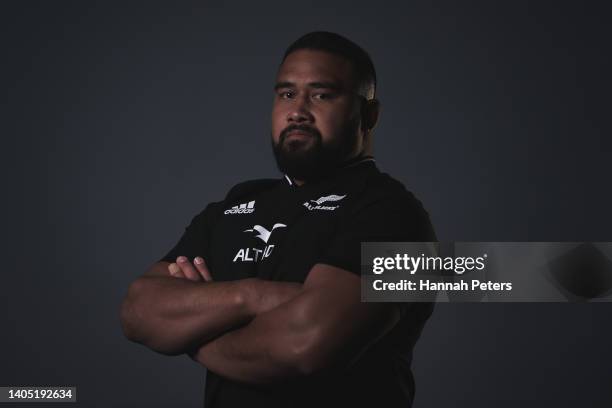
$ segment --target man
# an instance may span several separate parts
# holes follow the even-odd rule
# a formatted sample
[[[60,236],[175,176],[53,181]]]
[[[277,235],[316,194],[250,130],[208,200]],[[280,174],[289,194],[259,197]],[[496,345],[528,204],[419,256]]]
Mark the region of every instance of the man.
[[[372,157],[372,132],[379,116],[379,103],[375,98],[376,74],[369,55],[353,42],[330,32],[314,32],[301,37],[287,49],[277,74],[272,115],[272,148],[283,178],[250,181],[233,186],[223,201],[212,203],[194,218],[175,247],[130,287],[122,308],[122,325],[128,338],[166,355],[188,354],[207,369],[205,407],[311,407],[316,405],[410,407],[415,387],[410,369],[413,348],[432,309],[431,303],[360,303],[360,243],[370,241],[436,241],[428,215],[418,200],[397,181],[378,170]]]

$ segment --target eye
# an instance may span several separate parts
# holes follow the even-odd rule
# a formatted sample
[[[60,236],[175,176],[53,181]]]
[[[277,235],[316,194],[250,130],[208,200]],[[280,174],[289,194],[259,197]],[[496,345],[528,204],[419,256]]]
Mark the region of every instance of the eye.
[[[279,98],[284,99],[289,99],[293,97],[295,95],[293,91],[282,91],[278,93]]]
[[[329,100],[334,98],[332,97],[336,96],[332,93],[317,93],[312,95],[314,99],[325,100]]]

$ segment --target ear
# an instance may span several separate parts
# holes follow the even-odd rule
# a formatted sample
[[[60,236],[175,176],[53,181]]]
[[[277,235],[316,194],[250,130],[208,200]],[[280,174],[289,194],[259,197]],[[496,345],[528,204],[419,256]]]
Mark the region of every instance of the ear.
[[[371,99],[367,100],[362,98],[362,109],[361,113],[362,117],[362,129],[366,132],[370,131],[376,126],[379,117],[381,105],[379,99]]]

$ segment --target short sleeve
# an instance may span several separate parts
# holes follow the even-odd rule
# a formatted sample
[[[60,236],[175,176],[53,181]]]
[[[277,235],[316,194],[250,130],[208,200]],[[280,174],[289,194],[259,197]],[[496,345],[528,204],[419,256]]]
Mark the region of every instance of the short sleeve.
[[[158,261],[174,262],[178,256],[186,256],[191,260],[197,256],[207,258],[207,250],[209,243],[213,222],[215,218],[216,203],[211,203],[202,211],[193,218],[190,223],[185,229],[183,234],[174,247],[163,257]]]
[[[417,199],[409,194],[383,198],[357,209],[343,219],[327,247],[323,252],[318,262],[338,267],[360,275],[361,242],[435,242],[437,239],[428,214]]]

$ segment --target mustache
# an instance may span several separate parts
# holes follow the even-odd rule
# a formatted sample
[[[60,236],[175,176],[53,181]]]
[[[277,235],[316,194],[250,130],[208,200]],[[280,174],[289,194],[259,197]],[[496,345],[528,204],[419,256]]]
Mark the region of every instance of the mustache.
[[[290,125],[282,131],[279,137],[279,142],[282,143],[286,138],[288,134],[293,131],[299,131],[310,134],[315,137],[321,140],[321,135],[319,131],[315,128],[305,125]]]

